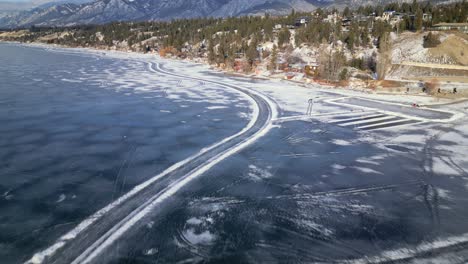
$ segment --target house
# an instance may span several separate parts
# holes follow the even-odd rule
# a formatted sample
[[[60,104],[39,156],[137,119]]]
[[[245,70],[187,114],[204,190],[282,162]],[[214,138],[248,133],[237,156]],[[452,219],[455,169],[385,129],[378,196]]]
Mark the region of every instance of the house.
[[[342,30],[346,32],[349,31],[352,21],[352,20],[347,18],[343,18],[341,22],[342,24]]]
[[[310,63],[304,67],[304,71],[306,75],[306,76],[315,77],[318,75],[319,64],[316,62],[312,62],[314,63]]]
[[[283,25],[282,27],[282,24],[276,24],[274,27],[274,29],[278,29],[276,30],[282,29]]]
[[[359,23],[363,23],[367,22],[370,18],[368,16],[362,15],[356,15],[352,18]]]
[[[427,13],[423,13],[423,21],[428,22],[428,21],[432,21],[432,15]]]
[[[382,15],[382,19],[386,21],[390,21],[390,20],[396,12],[397,11],[384,11]]]
[[[323,19],[323,22],[334,23],[336,23],[340,18],[337,13],[335,13],[327,15],[327,17]]]
[[[295,25],[296,27],[300,27],[307,24],[308,22],[309,24],[310,18],[308,17],[301,17],[295,20]]]
[[[393,25],[397,24],[401,21],[402,21],[405,15],[404,13],[400,13],[394,12],[390,20],[390,24]]]
[[[277,69],[277,70],[284,71],[289,71],[290,67],[289,63],[285,60],[283,59],[279,59],[276,61]]]
[[[373,23],[374,19],[374,17],[370,16],[361,15],[357,15],[353,17],[353,20],[357,22],[360,27],[363,27],[367,25],[368,27],[372,28]]]
[[[235,52],[235,54],[234,54],[236,59],[241,59],[245,57],[245,53],[243,52]]]
[[[468,23],[440,23],[433,25],[432,30],[445,31],[458,31],[466,33],[468,33]]]

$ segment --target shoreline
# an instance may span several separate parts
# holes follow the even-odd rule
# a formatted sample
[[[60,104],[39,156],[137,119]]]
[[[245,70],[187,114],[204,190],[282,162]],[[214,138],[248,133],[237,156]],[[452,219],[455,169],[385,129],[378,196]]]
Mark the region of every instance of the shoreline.
[[[140,59],[149,60],[157,58],[169,61],[190,63],[195,64],[202,65],[215,72],[220,73],[226,76],[231,77],[243,78],[255,80],[286,82],[306,89],[313,89],[338,94],[344,96],[356,96],[365,98],[372,95],[390,97],[384,100],[391,102],[396,100],[400,101],[402,96],[406,97],[426,99],[433,99],[434,102],[419,103],[419,105],[429,107],[433,106],[448,105],[454,104],[468,100],[466,97],[455,98],[434,96],[429,94],[398,92],[382,91],[366,88],[335,86],[316,82],[308,83],[304,81],[291,80],[269,76],[258,76],[254,74],[245,74],[237,72],[229,71],[219,68],[209,64],[205,61],[188,59],[189,58],[182,59],[171,57],[162,57],[157,53],[143,53],[135,51],[124,51],[116,49],[103,49],[96,47],[74,47],[56,44],[51,44],[40,42],[30,42],[8,41],[0,40],[0,43],[19,45],[42,48],[51,48],[82,52],[98,55],[111,56],[117,59]]]

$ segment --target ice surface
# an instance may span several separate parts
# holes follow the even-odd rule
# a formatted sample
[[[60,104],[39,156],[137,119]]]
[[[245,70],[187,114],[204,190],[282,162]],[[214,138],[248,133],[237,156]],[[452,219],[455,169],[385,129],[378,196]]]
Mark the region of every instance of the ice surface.
[[[237,176],[252,185],[237,186],[239,179],[226,176],[221,180],[217,179],[210,166],[193,175],[192,180],[206,177],[197,177],[210,169],[207,177],[220,187],[213,194],[234,186],[231,195],[242,194],[255,202],[231,215],[235,220],[236,215],[249,221],[236,222],[271,235],[270,228],[283,234],[293,234],[296,240],[286,241],[292,245],[307,245],[303,252],[308,252],[314,243],[307,240],[318,236],[321,245],[328,243],[338,247],[334,250],[348,256],[360,253],[362,258],[342,259],[347,263],[364,263],[403,259],[466,243],[466,234],[453,226],[446,225],[447,219],[457,219],[450,213],[463,212],[459,207],[464,197],[463,191],[468,187],[466,152],[468,142],[466,119],[444,123],[427,123],[372,132],[355,131],[349,128],[338,128],[326,122],[332,119],[326,116],[317,121],[291,121],[299,127],[293,133],[276,139],[275,145],[286,144],[289,148],[282,152],[271,151],[273,158],[265,154],[246,161],[243,173]],[[184,69],[184,74],[215,80],[221,79],[226,83],[248,87],[267,96],[279,106],[278,116],[304,115],[310,99],[314,99],[314,113],[349,112],[349,107],[327,104],[326,99],[353,96],[408,105],[414,103],[430,104],[436,102],[432,97],[403,95],[399,97],[320,87],[316,85],[301,85],[279,80],[255,81],[243,78],[233,79],[208,70],[208,66],[179,61],[160,60],[148,55],[124,54],[110,51],[107,56],[145,62],[157,60],[166,64],[168,70]],[[233,105],[250,107],[251,102],[242,97],[233,99],[221,89],[212,90],[200,83],[188,81],[161,80],[163,76],[136,71],[129,65],[120,72],[85,72],[98,83],[99,78],[104,80],[103,89],[116,89],[131,96],[136,93],[148,95],[146,99],[167,98],[179,104],[178,108],[158,107],[155,111],[169,111],[173,114],[191,108],[191,103],[206,102],[205,113],[193,115],[216,123],[223,120],[209,116],[213,112],[221,112]],[[190,244],[209,246],[224,240],[216,230],[204,228],[208,223],[215,224],[215,216],[188,215],[182,222],[186,227],[180,232]],[[240,198],[211,198],[201,199],[210,210],[219,210],[219,214],[226,213],[228,205],[241,204]],[[429,214],[436,214],[441,208],[443,234],[428,233]],[[275,246],[283,252],[287,248],[282,243],[274,244],[263,237],[258,241],[257,248]],[[267,208],[261,208],[259,201],[265,202],[269,191],[274,192],[275,188],[285,192],[267,197],[273,201]],[[62,245],[63,241],[59,242],[32,260],[39,261]],[[239,148],[215,161],[237,162],[249,154],[243,153],[234,160],[228,158]],[[373,246],[360,248],[361,238],[367,236],[376,241]],[[160,254],[156,247],[148,246],[139,251],[144,255]],[[175,186],[164,195],[166,199],[188,184],[184,182]],[[285,122],[278,126],[269,126],[269,134],[286,129],[289,123]],[[27,143],[42,139],[40,134],[29,137],[19,138],[18,142]],[[251,108],[248,112],[235,114],[247,119],[255,116],[255,109]],[[257,151],[269,145],[257,145],[252,141],[247,151]],[[460,106],[439,106],[438,108],[455,112],[460,111]],[[405,245],[401,230],[406,231],[413,245]],[[307,175],[290,171],[307,165]],[[416,210],[419,215],[417,220],[421,230],[412,226]],[[148,222],[145,227],[157,230],[158,222]],[[275,165],[284,170],[281,177],[273,177],[277,172]],[[118,233],[108,241],[107,247],[122,234]],[[430,236],[432,240],[420,240],[419,234]],[[399,208],[408,214],[407,218],[400,216]],[[185,118],[177,123],[190,123],[192,119]],[[131,228],[135,218],[121,232]],[[359,245],[354,247],[346,241],[353,241]],[[76,233],[62,238],[71,240]],[[98,139],[106,134],[92,134]],[[278,223],[289,223],[287,227],[274,224]],[[272,186],[260,185],[267,180]],[[388,240],[379,240],[389,234]],[[377,254],[370,253],[366,256],[366,249]],[[215,181],[227,181],[224,185]],[[156,202],[149,210],[155,210]],[[288,229],[290,225],[299,230]],[[390,181],[386,175],[393,175]],[[98,145],[104,149],[111,147]],[[283,208],[297,210],[291,212]],[[401,175],[394,172],[401,171]]]

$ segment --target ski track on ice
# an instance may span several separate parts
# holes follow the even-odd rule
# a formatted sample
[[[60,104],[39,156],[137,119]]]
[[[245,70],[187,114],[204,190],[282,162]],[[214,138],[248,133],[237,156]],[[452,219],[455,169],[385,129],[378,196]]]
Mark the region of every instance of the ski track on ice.
[[[88,263],[98,256],[114,242],[158,205],[174,194],[188,183],[201,175],[223,160],[245,148],[266,134],[273,126],[271,120],[277,117],[277,110],[276,105],[272,101],[262,94],[253,90],[230,84],[199,78],[182,76],[162,70],[156,62],[156,69],[153,68],[154,63],[148,63],[150,71],[180,78],[210,83],[235,90],[247,97],[251,102],[253,106],[253,112],[252,117],[247,126],[239,132],[222,140],[221,141],[201,150],[196,154],[171,166],[161,173],[155,176],[135,187],[130,191],[83,221],[73,229],[61,237],[51,246],[42,251],[38,252],[29,260],[25,263],[35,264],[47,262],[69,243],[95,223],[107,214],[126,202],[159,180],[173,172],[184,167],[186,165],[211,151],[215,151],[223,145],[248,134],[253,129],[254,133],[238,142],[231,147],[221,151],[157,193],[140,206],[132,211],[104,234],[83,251],[70,263]],[[255,125],[261,116],[260,101],[266,106],[268,116],[259,129],[255,132]]]

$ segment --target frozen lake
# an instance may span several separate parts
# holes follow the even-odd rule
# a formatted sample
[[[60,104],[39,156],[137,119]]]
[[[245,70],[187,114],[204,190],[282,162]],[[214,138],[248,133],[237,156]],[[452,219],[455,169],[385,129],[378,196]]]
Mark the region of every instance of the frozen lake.
[[[41,48],[25,47],[0,43],[0,195],[0,257],[4,263],[17,263],[25,260],[37,249],[53,242],[61,234],[70,229],[82,219],[96,211],[126,192],[132,187],[203,148],[242,129],[246,124],[250,110],[248,101],[234,92],[217,87],[213,85],[199,94],[193,95],[177,91],[189,87],[195,87],[203,85],[196,82],[178,82],[147,72],[147,64],[108,58],[45,50]]]
[[[403,263],[465,263],[468,258],[468,206],[468,162],[464,154],[468,145],[467,117],[453,118],[459,105],[434,111],[424,108],[413,109],[403,104],[388,104],[375,98],[345,98],[332,92],[304,88],[278,81],[254,81],[242,78],[229,78],[199,65],[151,58],[135,58],[39,47],[0,44],[0,219],[0,258],[6,263],[21,263],[30,260],[35,263],[389,263],[396,261]],[[303,117],[308,98],[316,98],[314,117]]]

